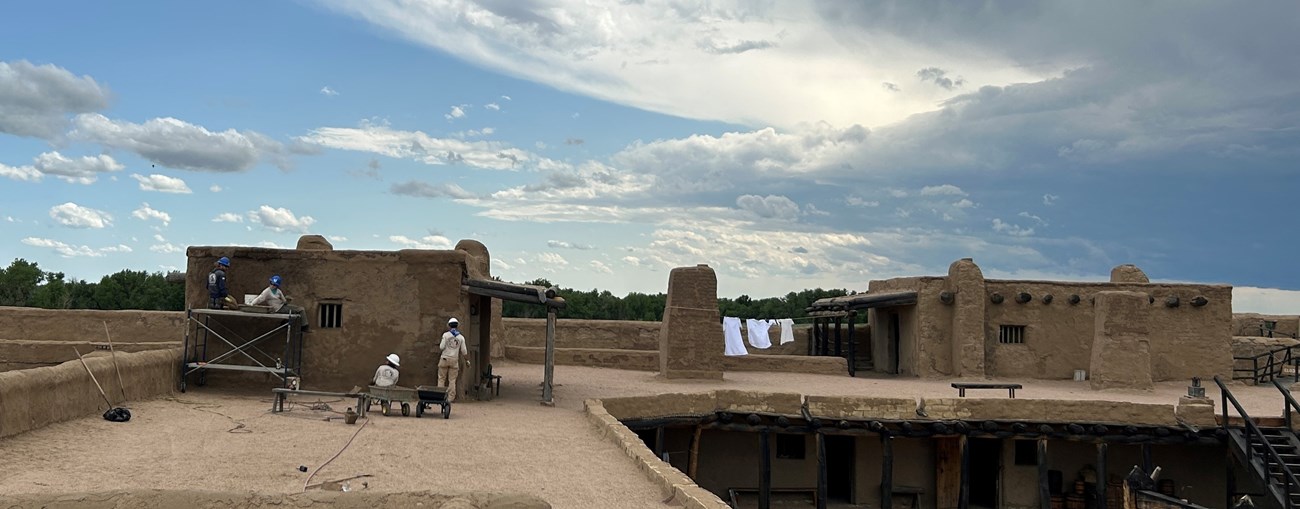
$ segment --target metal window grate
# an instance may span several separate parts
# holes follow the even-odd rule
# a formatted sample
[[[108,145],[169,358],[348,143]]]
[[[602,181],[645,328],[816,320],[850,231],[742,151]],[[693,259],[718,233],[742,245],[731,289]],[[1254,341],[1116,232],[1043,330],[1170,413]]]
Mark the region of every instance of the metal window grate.
[[[322,303],[319,307],[319,328],[340,328],[342,323],[342,304],[338,303]]]
[[[1006,344],[1022,344],[1024,341],[1026,326],[1022,325],[1001,325],[999,332],[999,343]]]

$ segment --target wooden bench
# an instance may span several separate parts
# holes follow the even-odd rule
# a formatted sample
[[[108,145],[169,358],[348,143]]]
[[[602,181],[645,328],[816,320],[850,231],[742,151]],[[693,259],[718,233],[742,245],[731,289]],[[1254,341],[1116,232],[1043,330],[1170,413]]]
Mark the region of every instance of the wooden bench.
[[[811,497],[814,508],[818,500],[816,488],[770,488],[770,494],[802,494]],[[728,492],[731,507],[739,507],[738,502],[739,495],[744,494],[751,494],[755,496],[760,496],[761,489],[755,488],[729,488]]]
[[[295,395],[344,398],[357,398],[357,403],[354,409],[357,413],[359,417],[364,417],[366,413],[368,394],[364,393],[327,392],[321,391],[300,390],[285,388],[273,388],[272,390],[275,396],[273,403],[272,412],[280,412],[284,411],[284,403],[288,395]]]
[[[1015,399],[1015,391],[1022,388],[1021,384],[985,383],[959,383],[952,383],[951,386],[958,389],[959,393],[959,397],[965,397],[965,393],[967,389],[1005,389],[1009,391],[1009,398]]]

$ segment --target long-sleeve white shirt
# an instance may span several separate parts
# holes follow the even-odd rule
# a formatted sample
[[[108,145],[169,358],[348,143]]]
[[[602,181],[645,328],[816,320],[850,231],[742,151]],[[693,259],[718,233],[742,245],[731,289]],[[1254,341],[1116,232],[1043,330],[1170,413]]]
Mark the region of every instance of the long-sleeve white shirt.
[[[397,383],[399,375],[398,370],[389,365],[385,364],[380,366],[377,370],[372,381],[373,385],[383,387],[393,386]]]
[[[454,360],[458,360],[461,355],[467,355],[467,350],[464,343],[464,337],[463,333],[454,336],[451,331],[443,333],[440,343],[440,347],[441,353],[440,358]]]
[[[251,305],[262,305],[270,307],[272,311],[278,310],[282,308],[286,302],[282,291],[278,288],[274,286],[269,286],[251,302]]]

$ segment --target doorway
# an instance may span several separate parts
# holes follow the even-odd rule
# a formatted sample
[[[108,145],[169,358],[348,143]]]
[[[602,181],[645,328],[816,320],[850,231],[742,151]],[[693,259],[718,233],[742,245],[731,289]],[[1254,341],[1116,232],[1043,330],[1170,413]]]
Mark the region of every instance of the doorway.
[[[901,339],[899,314],[895,312],[889,313],[888,330],[890,350],[890,359],[889,374],[899,374],[900,360],[900,349]]]
[[[827,495],[829,499],[850,503],[854,503],[855,437],[848,435],[833,435],[827,434],[824,438],[826,450],[827,472]]]
[[[970,448],[969,465],[970,470],[969,481],[969,502],[971,507],[990,508],[999,507],[999,482],[1003,444],[1002,439],[971,438],[969,444]]]

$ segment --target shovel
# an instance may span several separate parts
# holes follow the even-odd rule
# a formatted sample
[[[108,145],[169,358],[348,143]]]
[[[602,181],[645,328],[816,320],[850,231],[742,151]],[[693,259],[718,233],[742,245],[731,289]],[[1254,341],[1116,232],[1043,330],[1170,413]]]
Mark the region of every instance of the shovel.
[[[128,422],[131,416],[129,410],[119,407],[114,407],[107,397],[101,386],[85,362],[78,350],[74,347],[74,351],[82,365],[90,376],[98,391],[104,399],[106,403],[110,408],[102,415],[105,420],[117,422]]]

